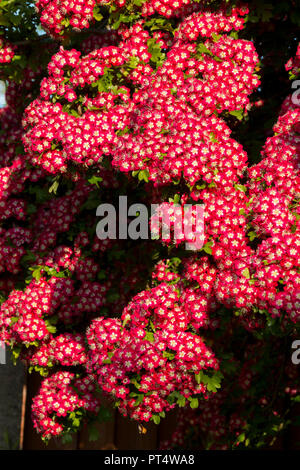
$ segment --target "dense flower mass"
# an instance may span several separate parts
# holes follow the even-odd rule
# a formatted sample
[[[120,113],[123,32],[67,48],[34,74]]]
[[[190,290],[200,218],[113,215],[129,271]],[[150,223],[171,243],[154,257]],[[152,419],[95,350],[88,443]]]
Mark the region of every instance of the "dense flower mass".
[[[88,376],[81,378],[76,378],[75,374],[67,372],[58,372],[44,380],[38,395],[33,399],[32,412],[34,427],[46,438],[59,435],[63,431],[63,427],[71,423],[76,425],[83,413],[97,413],[99,410],[99,400],[94,397],[93,393],[95,389],[93,382]]]
[[[258,60],[253,43],[223,35],[216,37],[217,33],[241,28],[246,10],[236,10],[228,17],[223,14],[215,15],[199,12],[183,21],[172,39],[165,40],[163,35],[148,33],[143,20],[121,31],[118,45],[96,49],[82,57],[78,51],[61,49],[53,58],[48,67],[49,77],[42,80],[40,97],[27,108],[23,124],[28,130],[24,141],[27,152],[33,162],[52,172],[65,171],[70,163],[101,166],[103,155],[112,155],[114,166],[124,171],[147,171],[149,178],[157,184],[165,184],[183,177],[193,186],[199,179],[209,184],[213,182],[224,185],[228,181],[234,181],[241,175],[246,163],[246,155],[239,144],[230,138],[231,131],[223,120],[213,114],[216,109],[219,114],[244,109],[249,102],[248,96],[260,82],[254,73]],[[131,97],[130,88],[133,84],[138,88]],[[117,83],[122,78],[124,86],[119,87]],[[198,42],[198,35],[208,39]],[[221,177],[221,172],[225,172],[225,179]],[[81,89],[86,89],[86,94],[82,94]]]
[[[284,103],[278,120],[274,127],[275,135],[267,139],[263,152],[263,158],[261,162],[250,169],[249,193],[251,204],[251,223],[254,230],[254,236],[261,238],[262,242],[257,249],[255,262],[253,264],[254,275],[258,280],[258,286],[260,290],[259,301],[261,308],[267,309],[272,316],[278,316],[285,311],[293,322],[298,322],[300,313],[300,294],[299,290],[300,280],[299,268],[300,252],[300,226],[299,185],[300,181],[299,166],[300,144],[299,134],[300,118],[300,108],[293,104],[289,97]]]
[[[145,291],[137,295],[123,311],[121,320],[100,318],[95,320],[86,332],[90,350],[90,364],[91,370],[95,370],[97,381],[103,390],[122,400],[119,409],[125,415],[129,414],[132,418],[147,421],[154,415],[175,407],[174,392],[182,394],[184,398],[189,399],[196,394],[205,393],[207,387],[196,381],[196,376],[201,370],[218,369],[218,364],[213,354],[200,337],[194,334],[189,328],[190,319],[187,311],[179,303],[179,296],[174,287],[163,283],[149,291]],[[142,399],[137,403],[138,391]]]
[[[159,422],[166,412],[178,406],[184,409],[171,442],[164,443],[165,448],[186,446],[190,435],[201,441],[202,448],[223,449],[265,445],[265,435],[275,437],[284,427],[280,399],[299,401],[300,386],[294,366],[288,365],[287,342],[297,339],[300,311],[300,211],[299,207],[300,107],[291,94],[284,100],[272,132],[268,133],[261,152],[251,159],[248,138],[238,139],[240,122],[251,127],[251,114],[264,107],[259,72],[262,60],[244,28],[251,19],[251,9],[242,4],[185,0],[35,0],[36,12],[46,33],[35,35],[30,47],[18,40],[18,51],[13,43],[16,31],[0,40],[1,77],[7,81],[6,106],[0,112],[0,337],[28,367],[45,377],[31,407],[34,426],[44,439],[78,431],[83,421],[99,413],[99,389],[125,415],[139,422]],[[123,236],[103,240],[96,237],[99,204],[117,204],[118,196],[126,194],[130,203],[156,204],[157,211],[151,216],[152,240],[128,240]],[[46,66],[31,59],[40,40],[52,58]],[[299,48],[285,66],[293,80],[299,73]],[[131,215],[114,213],[116,224],[131,222]],[[162,228],[158,219],[163,214]]]
[[[111,13],[117,10],[118,14],[134,14],[140,17],[149,17],[156,13],[166,18],[175,17],[181,17],[198,10],[201,6],[192,0],[140,0],[133,2],[129,2],[126,0],[118,0],[112,3],[108,0],[35,0],[36,9],[40,15],[40,20],[42,25],[47,32],[54,37],[58,37],[66,34],[69,29],[77,31],[88,28],[96,21],[101,21],[103,17],[102,13],[108,12]],[[223,25],[225,30],[227,25]]]

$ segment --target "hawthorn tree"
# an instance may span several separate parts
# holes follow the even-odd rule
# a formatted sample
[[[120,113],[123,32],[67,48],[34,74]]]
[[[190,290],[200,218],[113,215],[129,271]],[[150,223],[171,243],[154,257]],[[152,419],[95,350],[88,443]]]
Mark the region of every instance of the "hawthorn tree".
[[[292,361],[293,341],[299,339],[300,294],[299,169],[300,100],[294,86],[300,69],[299,27],[300,19],[299,1],[268,3],[257,0],[251,2],[184,0],[45,0],[29,1],[3,0],[0,4],[0,74],[6,86],[6,106],[0,111],[0,215],[1,219],[0,246],[0,335],[15,356],[44,377],[39,393],[32,402],[33,424],[44,440],[78,431],[84,422],[92,423],[106,415],[99,393],[110,399],[123,415],[144,424],[153,420],[157,425],[170,409],[181,407],[178,426],[169,442],[161,443],[162,447],[224,449],[272,446],[280,434],[297,421],[292,406],[300,400],[298,361]],[[98,239],[96,210],[100,203],[118,204],[119,195],[127,195],[129,203],[159,204],[171,213],[175,206],[204,204],[203,248],[187,251],[184,237],[175,243],[172,238],[162,240]]]

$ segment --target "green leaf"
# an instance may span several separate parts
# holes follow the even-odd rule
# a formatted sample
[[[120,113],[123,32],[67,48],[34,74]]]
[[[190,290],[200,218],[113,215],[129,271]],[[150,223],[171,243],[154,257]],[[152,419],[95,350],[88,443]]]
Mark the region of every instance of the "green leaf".
[[[242,274],[245,278],[250,279],[251,275],[250,277],[250,273],[249,268],[245,268],[242,272]]]
[[[203,53],[208,55],[213,56],[213,53],[206,47],[204,43],[201,43],[197,45],[197,50],[199,53]]]
[[[198,378],[196,378],[197,383],[202,383],[206,385],[208,391],[216,393],[217,389],[221,387],[221,381],[223,377],[223,374],[219,371],[215,371],[213,375],[211,376],[210,376],[206,374],[202,371],[200,371],[198,375]],[[200,380],[200,382],[197,381]]]
[[[140,15],[131,13],[127,12],[130,14],[125,14],[121,13],[120,15],[118,12],[119,17],[112,25],[112,29],[116,29],[115,30],[119,28],[121,23],[133,23],[137,18],[138,20],[139,16]]]
[[[150,342],[154,342],[154,333],[152,332],[147,331],[145,336],[145,340],[146,340]]]
[[[70,20],[66,17],[65,17],[61,20],[61,24],[66,28],[69,26],[70,26]]]
[[[148,183],[149,181],[149,171],[146,169],[139,171],[138,176],[138,180],[140,181],[144,181]]]
[[[186,404],[186,398],[182,395],[180,395],[177,400],[177,405],[180,407],[184,407]]]
[[[196,189],[201,190],[206,188],[206,183],[201,183],[203,184],[198,184],[196,185]]]
[[[169,360],[173,360],[175,357],[175,353],[172,353],[167,351],[163,351],[163,357],[169,359]]]
[[[27,207],[27,214],[29,215],[33,214],[37,212],[37,207],[33,204],[28,204]]]
[[[243,118],[243,111],[242,109],[240,110],[234,110],[229,112],[229,114],[235,117],[239,120],[241,121]]]
[[[88,182],[91,184],[96,185],[97,188],[99,188],[99,182],[103,181],[103,178],[95,175],[92,176],[92,177],[88,179]]]
[[[236,184],[235,187],[236,189],[241,191],[245,193],[246,193],[247,189],[247,187],[243,185],[239,184]]]
[[[214,132],[210,132],[210,140],[214,143],[218,142],[218,139],[216,137]]]
[[[245,441],[245,433],[241,433],[238,437],[236,442],[240,443]]]
[[[139,405],[143,402],[144,398],[144,394],[139,394],[137,397],[136,402],[135,400],[134,406],[138,406]]]
[[[190,401],[190,406],[193,410],[194,409],[198,408],[199,404],[199,402],[198,398],[192,398]]]
[[[54,325],[50,325],[50,324],[46,326],[48,331],[53,334],[55,334],[57,330],[57,329]]]
[[[107,302],[112,303],[117,301],[120,297],[119,293],[117,292],[109,292],[106,298]]]
[[[99,6],[97,5],[96,5],[93,10],[93,15],[96,21],[101,21],[103,19],[103,15],[100,12]]]
[[[34,269],[35,268],[30,268],[31,271],[32,269],[32,277],[38,281],[40,280],[42,276],[41,272],[42,268],[42,266],[39,266]]]
[[[132,380],[131,378],[131,383],[139,390],[141,386],[141,384],[136,380],[138,379],[133,378]]]
[[[129,60],[126,64],[129,68],[131,68],[135,69],[139,63],[140,62],[139,58],[135,56],[131,56]]]
[[[73,423],[72,423],[75,428],[76,426],[76,428],[80,426],[80,419],[78,418],[74,418],[73,421]]]
[[[175,194],[173,201],[174,201],[174,204],[178,204],[180,200],[180,195],[179,194]]]
[[[19,358],[21,351],[21,346],[17,346],[19,347],[14,347],[12,350],[13,361],[15,365],[17,359]]]
[[[0,25],[3,26],[10,26],[10,22],[8,20],[4,15],[0,14]],[[1,2],[1,7],[3,6],[2,3],[4,2]]]
[[[153,422],[157,425],[159,424],[161,419],[159,415],[153,415],[152,418]]]
[[[111,359],[106,359],[102,360],[102,363],[100,364],[111,364],[112,363]]]
[[[250,231],[249,233],[248,231],[248,236],[250,241],[253,241],[256,237],[257,239],[257,235],[255,231]]]
[[[212,253],[212,248],[211,248],[213,244],[213,242],[209,241],[211,242],[206,243],[203,247],[202,249],[206,252],[206,253],[211,255]]]
[[[263,22],[267,22],[272,18],[273,14],[273,4],[261,3],[257,2],[259,3],[256,6],[256,10],[258,15],[261,19]]]
[[[58,187],[59,187],[59,181],[60,180],[56,179],[55,180],[52,185],[51,185],[49,189],[49,193],[54,193],[56,195]]]
[[[164,61],[165,57],[165,53],[163,53],[161,47],[157,42],[155,38],[151,38],[147,41],[148,51],[151,55],[151,61],[158,67],[162,65]]]

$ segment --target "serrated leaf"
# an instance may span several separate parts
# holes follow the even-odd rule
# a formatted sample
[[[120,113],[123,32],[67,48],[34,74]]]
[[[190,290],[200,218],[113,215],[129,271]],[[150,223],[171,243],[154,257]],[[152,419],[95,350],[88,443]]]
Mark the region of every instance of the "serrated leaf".
[[[102,179],[104,178],[94,175],[92,177],[88,179],[88,182],[91,184],[96,185],[97,188],[99,188],[99,183],[104,180]]]
[[[236,183],[235,188],[245,193],[247,190],[246,186],[245,186],[241,184],[237,184]]]
[[[186,398],[182,395],[180,395],[177,400],[177,405],[180,407],[184,407],[186,404]]]
[[[199,404],[199,402],[198,398],[192,398],[190,401],[190,406],[193,410],[194,409],[198,408]]]
[[[144,398],[144,394],[139,394],[136,399],[135,404],[134,402],[134,406],[138,406],[139,405],[143,402]]]
[[[243,118],[243,110],[232,110],[234,111],[230,111],[229,114],[235,117],[239,120],[241,121]]]
[[[100,12],[99,6],[97,5],[96,5],[93,10],[93,15],[96,21],[101,21],[103,19],[103,15]]]
[[[249,268],[245,268],[242,272],[242,274],[245,278],[250,279],[251,275],[250,277],[250,273]]]
[[[209,242],[205,244],[202,249],[204,249],[202,250],[206,252],[206,253],[211,255],[212,253],[212,242]]]
[[[138,176],[138,180],[140,181],[144,181],[148,183],[149,181],[149,171],[146,169],[139,171]]]
[[[200,53],[202,53],[212,56],[213,54],[205,45],[204,43],[201,43],[197,45],[197,51]]]
[[[153,422],[157,425],[159,424],[161,419],[160,416],[156,415],[153,415],[152,418]]]
[[[252,241],[256,238],[257,238],[257,235],[255,231],[250,231],[248,234],[249,240]]]
[[[147,331],[144,339],[150,342],[154,342],[154,333],[152,332]]]

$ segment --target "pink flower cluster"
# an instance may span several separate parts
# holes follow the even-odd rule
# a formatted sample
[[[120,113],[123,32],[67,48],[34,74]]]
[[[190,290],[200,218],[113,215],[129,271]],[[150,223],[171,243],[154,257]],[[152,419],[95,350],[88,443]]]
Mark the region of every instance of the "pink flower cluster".
[[[182,22],[172,41],[157,33],[151,36],[144,26],[144,21],[140,21],[128,29],[123,28],[119,45],[99,48],[82,57],[78,51],[60,49],[48,66],[49,76],[42,81],[40,97],[27,108],[23,124],[28,131],[24,139],[25,148],[33,163],[53,172],[66,171],[70,163],[100,165],[104,155],[112,155],[113,165],[125,172],[147,170],[150,179],[157,184],[165,184],[183,178],[192,185],[201,180],[208,184],[215,183],[225,186],[227,182],[237,181],[245,167],[246,155],[239,144],[230,138],[230,129],[221,118],[214,115],[215,110],[220,114],[245,109],[249,102],[248,96],[260,83],[254,72],[259,58],[251,41],[233,39],[227,35],[213,36],[202,28],[202,23],[214,24],[214,33],[241,28],[244,9],[233,11],[231,17],[221,13],[215,17],[205,12],[196,13]],[[210,36],[204,43],[197,44],[188,27],[189,22],[196,22],[192,29],[197,33]],[[158,68],[153,65],[151,47],[155,47],[164,61]],[[117,84],[121,73],[125,82],[120,88]],[[133,84],[138,89],[130,96],[130,88]],[[107,80],[112,83],[107,87]]]
[[[174,241],[176,245],[185,242],[188,249],[200,250],[205,240],[204,227],[203,222],[204,210],[199,206],[190,205],[189,207],[171,203],[161,203],[152,215],[150,221],[151,233],[151,237],[159,239],[168,244]]]
[[[192,0],[146,0],[142,3],[141,14],[144,17],[151,16],[156,13],[162,16],[167,18],[174,17],[183,17],[191,13],[200,9],[203,2],[195,2]]]
[[[25,290],[24,292],[17,290],[12,291],[7,300],[1,306],[1,328],[5,328],[4,333],[6,340],[11,340],[21,344],[24,343],[29,345],[34,342],[45,339],[49,337],[49,332],[45,323],[44,316],[50,317],[60,305],[66,301],[72,292],[72,282],[67,279],[52,277],[48,282],[43,278],[39,281],[33,280]]]
[[[29,363],[36,364],[43,366],[48,364],[48,358],[51,363],[58,362],[64,365],[77,365],[85,362],[84,347],[83,339],[80,335],[64,334],[54,337],[51,333],[57,317],[59,321],[66,325],[79,323],[83,317],[98,310],[105,301],[105,293],[108,287],[90,282],[84,282],[76,292],[73,280],[53,276],[48,281],[43,277],[39,281],[33,280],[24,291],[13,290],[6,301],[1,305],[0,316],[0,325],[2,336],[8,343],[22,347],[22,353]],[[28,350],[28,346],[33,346]]]
[[[69,24],[74,30],[79,31],[84,28],[88,28],[93,19],[93,10],[97,2],[94,0],[36,0],[35,2],[37,11],[40,15],[40,20],[45,30],[55,37],[61,35],[64,31],[65,27]]]
[[[23,226],[26,221],[26,214],[27,204],[22,193],[26,184],[31,183],[35,183],[44,175],[40,168],[29,168],[26,163],[26,159],[23,154],[18,154],[16,151],[20,143],[22,131],[20,127],[20,120],[17,114],[9,107],[5,107],[0,110],[0,128],[1,128],[0,141],[0,219],[3,225],[0,231],[0,249],[1,255],[0,272],[8,271],[13,274],[17,274],[20,270],[20,264],[22,256],[26,254],[26,248],[32,240],[32,229]]]
[[[27,361],[31,366],[50,367],[54,365],[69,366],[76,366],[85,364],[86,360],[84,337],[82,334],[77,334],[65,333],[58,336],[51,338],[44,342],[42,344],[39,348],[31,348],[28,353],[26,351],[22,354],[22,358]]]
[[[112,11],[125,12],[125,14],[134,14],[143,17],[149,17],[156,13],[167,18],[174,17],[182,17],[200,9],[202,6],[192,0],[143,0],[140,5],[136,1],[134,4],[125,0],[116,0],[112,6],[108,0],[35,0],[36,8],[39,15],[42,26],[52,37],[59,37],[65,34],[70,27],[75,33],[90,27],[95,22],[95,18],[98,22],[101,18],[95,11],[95,7],[100,7],[106,9],[106,11]]]
[[[194,334],[189,327],[190,322],[189,313],[180,303],[180,298],[175,288],[164,283],[158,286],[135,296],[123,311],[121,320],[100,318],[93,321],[87,332],[87,338],[90,350],[90,357],[88,370],[93,372],[101,388],[116,399],[120,399],[119,409],[122,414],[129,415],[133,418],[139,420],[149,421],[153,414],[158,414],[171,409],[175,406],[170,399],[174,391],[179,392],[187,399],[196,394],[206,394],[206,386],[197,382],[195,377],[201,370],[218,369],[218,363],[213,354],[200,337]],[[141,400],[137,400],[138,392]]]
[[[94,396],[95,388],[94,384],[90,377],[77,378],[74,373],[66,372],[58,372],[44,380],[38,394],[33,398],[32,413],[32,417],[34,426],[44,439],[61,434],[67,425],[78,428],[76,413],[80,413],[79,417],[84,413],[96,414],[99,410],[99,400]]]
[[[253,264],[254,276],[258,281],[262,306],[266,309],[275,317],[285,311],[290,319],[294,322],[298,322],[300,313],[300,295],[299,291],[300,279],[299,269],[300,249],[300,224],[299,189],[300,180],[299,165],[300,141],[298,136],[300,127],[300,109],[289,100],[283,103],[282,113],[274,127],[274,136],[267,139],[263,152],[263,158],[260,163],[249,169],[249,193],[252,225],[256,235],[262,239],[256,253],[256,258]]]
[[[240,145],[229,137],[231,132],[223,119],[214,115],[215,111],[219,113],[243,109],[248,103],[248,96],[259,83],[254,71],[258,58],[252,43],[225,36],[212,40],[207,40],[199,50],[191,37],[185,37],[182,32],[185,21],[181,25],[163,64],[154,75],[144,67],[135,69],[131,76],[142,86],[133,97],[135,106],[130,114],[130,132],[121,136],[116,149],[113,153],[113,164],[125,172],[133,170],[148,170],[149,179],[159,184],[180,180],[182,175],[191,186],[200,180],[208,184],[214,183],[225,186],[227,182],[235,181],[245,167],[246,157]],[[199,13],[198,18],[206,15]]]
[[[114,108],[114,116],[112,120],[108,113],[97,113],[89,109],[81,116],[74,116],[65,111],[60,103],[53,104],[49,100],[55,93],[72,103],[77,97],[74,88],[78,86],[84,87],[86,83],[92,84],[102,75],[106,67],[113,65],[121,65],[125,62],[123,57],[118,55],[118,48],[108,47],[93,52],[88,56],[79,60],[80,53],[74,50],[66,51],[62,48],[53,58],[49,66],[50,78],[43,81],[41,87],[41,95],[47,101],[36,100],[27,108],[23,125],[27,127],[32,127],[28,132],[24,141],[28,155],[32,156],[32,163],[41,165],[48,171],[54,173],[66,171],[68,162],[91,165],[101,163],[103,153],[110,153],[112,146],[116,141],[115,130],[122,129],[126,126],[126,117],[123,106],[119,105]],[[102,104],[100,96],[92,100],[87,100],[86,105],[100,108],[108,102],[112,104],[116,98],[112,93],[106,95]],[[64,67],[70,67],[74,69],[68,86],[64,84]]]
[[[15,55],[15,47],[8,42],[0,38],[0,64],[5,64],[10,63]]]

